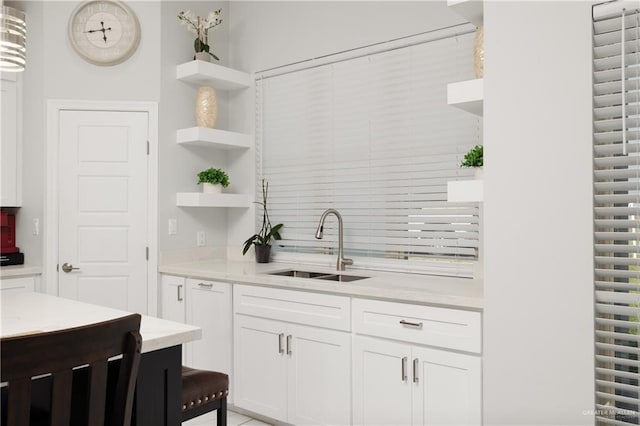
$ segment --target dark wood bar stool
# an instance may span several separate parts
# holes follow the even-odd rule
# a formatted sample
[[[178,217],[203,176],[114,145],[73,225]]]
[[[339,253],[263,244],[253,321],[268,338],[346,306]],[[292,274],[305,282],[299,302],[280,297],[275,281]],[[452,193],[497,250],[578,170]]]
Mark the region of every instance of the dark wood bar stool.
[[[228,374],[212,371],[195,369],[183,366],[182,371],[182,421],[184,422],[193,418],[217,409],[217,426],[227,426],[227,400],[229,384]]]

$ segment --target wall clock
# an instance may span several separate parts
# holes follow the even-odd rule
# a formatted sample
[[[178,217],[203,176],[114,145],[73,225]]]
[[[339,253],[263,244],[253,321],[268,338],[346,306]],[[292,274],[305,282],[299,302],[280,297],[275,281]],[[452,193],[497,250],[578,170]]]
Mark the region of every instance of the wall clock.
[[[90,63],[101,66],[111,66],[124,62],[136,51],[140,40],[140,25],[135,13],[123,2],[116,0],[90,0],[82,3],[72,12],[68,27],[69,39],[75,51],[85,60]]]

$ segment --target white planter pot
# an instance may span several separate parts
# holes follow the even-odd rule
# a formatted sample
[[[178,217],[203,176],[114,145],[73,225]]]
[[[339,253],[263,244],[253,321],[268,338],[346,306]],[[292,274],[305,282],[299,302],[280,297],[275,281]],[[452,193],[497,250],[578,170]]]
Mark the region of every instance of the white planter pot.
[[[210,194],[218,194],[222,193],[222,185],[220,184],[203,183],[203,193]]]
[[[211,60],[211,56],[209,53],[205,52],[198,52],[196,53],[195,54],[195,59],[207,62],[210,62]]]
[[[475,167],[474,170],[474,179],[478,180],[482,180],[483,178],[483,167]]]

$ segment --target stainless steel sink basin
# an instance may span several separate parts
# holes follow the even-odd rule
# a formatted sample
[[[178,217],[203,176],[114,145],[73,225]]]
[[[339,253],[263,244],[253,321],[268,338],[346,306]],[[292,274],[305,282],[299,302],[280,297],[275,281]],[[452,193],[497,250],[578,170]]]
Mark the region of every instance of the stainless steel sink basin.
[[[334,275],[328,275],[316,277],[319,279],[331,281],[344,282],[350,282],[368,278],[370,277],[357,276],[340,274],[336,274]]]
[[[343,282],[350,282],[368,278],[370,277],[358,276],[341,274],[337,274],[322,272],[317,272],[298,270],[285,270],[283,271],[270,272],[267,274],[274,275],[301,278],[312,278],[330,281]]]
[[[292,277],[305,278],[316,278],[322,276],[326,276],[328,273],[320,272],[315,272],[295,270],[284,270],[286,271],[271,272],[268,274],[272,275],[276,275]]]

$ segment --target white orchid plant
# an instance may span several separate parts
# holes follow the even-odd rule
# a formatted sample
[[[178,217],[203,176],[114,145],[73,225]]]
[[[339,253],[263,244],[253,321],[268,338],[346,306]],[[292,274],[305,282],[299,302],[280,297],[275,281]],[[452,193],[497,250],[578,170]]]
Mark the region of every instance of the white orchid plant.
[[[208,33],[209,31],[222,23],[221,14],[221,8],[212,12],[210,12],[206,18],[194,15],[189,11],[181,11],[178,13],[178,17],[182,24],[187,26],[188,30],[196,35],[196,38],[194,42],[194,48],[196,53],[205,52],[212,56],[216,60],[220,59],[210,51],[210,47],[208,43]]]

